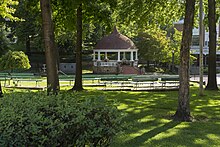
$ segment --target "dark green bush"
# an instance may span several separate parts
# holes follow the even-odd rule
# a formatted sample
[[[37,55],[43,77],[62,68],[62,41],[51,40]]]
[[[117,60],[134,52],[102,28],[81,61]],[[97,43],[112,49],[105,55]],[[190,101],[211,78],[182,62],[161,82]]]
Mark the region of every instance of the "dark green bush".
[[[57,96],[48,96],[44,93],[17,93],[15,94],[9,94],[0,100],[0,146],[86,146],[84,145],[93,146],[108,146],[115,135],[120,131],[121,127],[120,121],[122,116],[113,103],[108,102],[102,97],[94,97],[88,96],[87,98],[83,98],[79,95],[75,94],[61,94]]]

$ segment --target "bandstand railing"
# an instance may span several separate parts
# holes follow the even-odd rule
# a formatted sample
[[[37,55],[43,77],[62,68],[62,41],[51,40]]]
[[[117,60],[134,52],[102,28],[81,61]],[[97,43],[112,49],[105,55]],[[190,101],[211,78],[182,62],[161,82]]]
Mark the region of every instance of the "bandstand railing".
[[[112,67],[116,67],[118,64],[118,61],[106,61],[108,62],[104,61],[96,61],[95,63],[94,61],[94,66],[105,66]],[[138,61],[131,61],[127,60],[126,64],[130,64],[134,66],[138,66]],[[119,63],[123,64],[123,62],[119,62]]]
[[[116,67],[117,66],[117,62],[115,61],[104,62],[100,61],[101,62],[94,62],[94,66],[115,66]]]

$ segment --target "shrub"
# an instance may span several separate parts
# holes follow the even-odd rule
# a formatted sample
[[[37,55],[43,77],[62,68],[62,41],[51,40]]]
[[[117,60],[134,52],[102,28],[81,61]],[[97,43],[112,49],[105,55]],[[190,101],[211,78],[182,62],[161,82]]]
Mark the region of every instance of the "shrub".
[[[28,57],[24,52],[20,51],[13,51],[9,50],[7,53],[0,58],[0,70],[6,70],[23,69],[29,69],[31,67],[29,61]]]
[[[0,100],[0,146],[83,146],[87,145],[92,146],[105,146],[109,145],[113,137],[120,131],[121,127],[120,121],[121,119],[121,114],[114,105],[114,104],[107,101],[102,97],[91,97],[83,98],[77,94],[60,94],[57,96],[48,96],[44,93],[18,93],[14,94],[9,94]]]

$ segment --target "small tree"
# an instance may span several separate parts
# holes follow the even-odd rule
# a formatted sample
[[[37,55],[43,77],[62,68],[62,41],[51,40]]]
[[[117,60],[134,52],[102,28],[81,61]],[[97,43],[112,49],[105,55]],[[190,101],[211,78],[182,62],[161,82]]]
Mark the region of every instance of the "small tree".
[[[11,71],[15,69],[29,69],[31,67],[29,63],[29,60],[27,55],[25,55],[25,53],[21,51],[13,51],[9,50],[7,53],[0,58],[0,70],[7,70]],[[4,96],[3,95],[3,94],[1,86],[1,81],[0,84],[0,97]]]
[[[149,61],[147,63],[156,61],[157,62],[171,62],[172,50],[176,50],[175,51],[178,49],[171,48],[170,41],[167,37],[167,32],[160,29],[150,29],[152,30],[148,30],[142,33],[140,33],[134,38],[135,42],[136,45],[139,50],[140,55],[140,59]],[[173,45],[172,47],[174,47]]]
[[[15,69],[28,69],[32,66],[30,66],[28,57],[24,52],[20,51],[13,51],[9,50],[7,53],[0,58],[0,70],[6,70],[13,71]]]

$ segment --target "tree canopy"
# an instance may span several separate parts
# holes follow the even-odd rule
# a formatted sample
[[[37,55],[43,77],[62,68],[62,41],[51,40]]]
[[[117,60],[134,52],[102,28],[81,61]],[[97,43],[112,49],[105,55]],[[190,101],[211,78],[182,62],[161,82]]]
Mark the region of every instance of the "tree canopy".
[[[29,61],[28,57],[24,52],[20,51],[13,51],[9,50],[7,53],[0,58],[0,70],[7,70],[24,69],[29,69],[31,67]]]
[[[19,5],[15,6],[16,10],[14,14],[14,16],[18,17],[18,18],[22,19],[22,21],[14,22],[9,22],[7,23],[10,28],[11,26],[11,32],[13,36],[16,36],[17,40],[17,44],[19,44],[23,50],[27,50],[25,52],[29,53],[32,50],[30,49],[37,51],[41,50],[42,46],[42,43],[38,40],[42,40],[41,25],[41,19],[39,1],[37,0],[31,0],[33,1],[27,0],[19,0]],[[19,51],[19,47],[17,47],[18,49]]]
[[[134,37],[135,43],[137,47],[139,50],[140,57],[139,58],[140,60],[162,62],[166,62],[171,63],[172,56],[172,52],[175,52],[176,56],[178,54],[179,50],[179,46],[175,45],[177,44],[181,41],[176,39],[178,38],[174,38],[177,40],[171,40],[168,36],[167,32],[160,29],[153,29],[151,30],[147,30],[144,32],[139,33],[137,37]],[[178,33],[177,30],[176,33]]]
[[[19,19],[13,16],[13,13],[17,10],[11,6],[13,6],[18,4],[18,1],[16,0],[1,0],[0,7],[0,16],[6,19],[15,20],[19,20]]]
[[[11,50],[10,39],[6,37],[9,35],[7,31],[6,32],[6,28],[5,25],[1,25],[0,23],[0,58],[1,56],[1,55],[5,54],[10,48]]]

